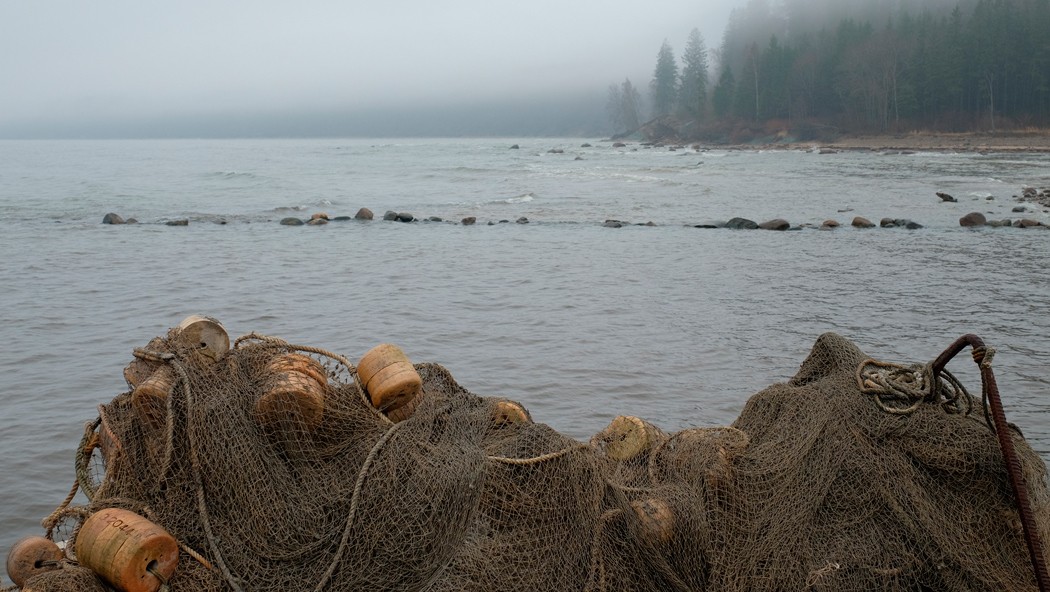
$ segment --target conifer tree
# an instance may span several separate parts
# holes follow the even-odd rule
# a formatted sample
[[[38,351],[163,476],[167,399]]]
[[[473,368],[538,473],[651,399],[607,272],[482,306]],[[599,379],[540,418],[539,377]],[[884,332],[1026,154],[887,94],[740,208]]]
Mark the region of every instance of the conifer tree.
[[[657,61],[650,87],[653,104],[653,117],[670,114],[676,102],[678,85],[678,67],[671,46],[665,39],[657,55]]]
[[[683,63],[679,96],[679,105],[685,114],[697,120],[702,119],[706,111],[708,78],[707,50],[703,38],[698,29],[694,28],[691,32],[682,59]]]

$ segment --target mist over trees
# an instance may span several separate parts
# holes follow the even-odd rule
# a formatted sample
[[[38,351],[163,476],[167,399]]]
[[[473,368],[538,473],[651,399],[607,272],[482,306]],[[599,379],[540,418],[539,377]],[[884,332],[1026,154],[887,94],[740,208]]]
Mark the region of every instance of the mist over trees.
[[[669,43],[665,40],[660,49],[650,86],[653,106],[650,117],[687,119],[695,135],[728,138],[735,134],[786,130],[803,140],[825,133],[894,132],[909,130],[963,131],[1012,129],[1050,126],[1050,0],[924,0],[920,3],[897,0],[752,0],[732,13],[715,61],[713,81],[709,81],[707,49],[697,30],[690,34],[679,70]]]

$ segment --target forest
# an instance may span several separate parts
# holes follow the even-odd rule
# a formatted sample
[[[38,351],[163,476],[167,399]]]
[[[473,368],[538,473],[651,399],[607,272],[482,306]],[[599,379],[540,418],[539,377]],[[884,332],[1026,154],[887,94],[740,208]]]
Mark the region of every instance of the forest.
[[[1050,122],[1050,0],[927,0],[919,7],[896,0],[753,0],[733,13],[719,49],[708,51],[696,30],[690,37],[679,64],[668,41],[661,46],[648,91],[651,107],[648,116],[676,129],[678,137],[737,140],[787,130],[795,139],[806,140],[829,134],[868,133],[998,131],[1047,127]],[[627,80],[609,88],[608,108],[613,125],[627,132],[639,126],[641,93]]]

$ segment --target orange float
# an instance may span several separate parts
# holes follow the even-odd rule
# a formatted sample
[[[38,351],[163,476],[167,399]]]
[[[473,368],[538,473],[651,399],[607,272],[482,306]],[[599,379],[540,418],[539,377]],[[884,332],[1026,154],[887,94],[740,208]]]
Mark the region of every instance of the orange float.
[[[174,382],[174,371],[170,365],[164,364],[158,368],[145,380],[138,385],[132,393],[132,405],[139,419],[155,428],[164,424],[167,413],[167,402],[172,393]]]
[[[640,533],[649,540],[656,543],[667,543],[672,539],[674,532],[675,520],[670,504],[664,500],[656,498],[633,501],[631,507],[637,516]]]
[[[275,358],[268,364],[266,372],[271,375],[267,389],[257,401],[255,407],[256,420],[261,424],[273,428],[290,417],[297,415],[311,430],[320,424],[324,410],[325,391],[327,387],[327,375],[322,365],[310,356],[294,353],[288,353]]]
[[[500,400],[494,405],[492,413],[492,421],[498,427],[514,424],[523,424],[532,423],[531,417],[527,410],[521,405],[515,402],[506,400]]]
[[[629,461],[651,451],[654,446],[667,437],[655,426],[637,417],[629,416],[618,416],[605,428],[592,438],[592,443],[601,447],[609,458],[618,461]]]
[[[42,573],[58,569],[57,562],[64,558],[64,554],[57,544],[43,536],[28,536],[17,541],[10,550],[6,563],[7,574],[14,584],[21,587],[31,578]]]
[[[176,539],[163,528],[135,513],[119,509],[104,509],[90,516],[81,527],[75,543],[76,557],[80,564],[92,570],[108,584],[120,592],[155,592],[170,579],[178,564],[179,549]]]
[[[422,394],[422,379],[402,350],[393,344],[381,344],[373,348],[362,357],[357,367],[358,378],[368,394],[372,404],[395,422],[407,419],[418,405]]]

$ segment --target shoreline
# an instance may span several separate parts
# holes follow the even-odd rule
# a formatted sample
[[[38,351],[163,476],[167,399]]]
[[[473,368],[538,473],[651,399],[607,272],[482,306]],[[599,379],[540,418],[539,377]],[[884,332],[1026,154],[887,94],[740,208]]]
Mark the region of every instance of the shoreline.
[[[981,132],[953,133],[918,133],[844,136],[834,140],[818,140],[802,142],[775,143],[768,146],[805,149],[820,148],[836,150],[905,151],[1006,152],[1029,152],[1046,153],[1050,152],[1050,130],[1037,132],[1003,132],[999,133]]]

